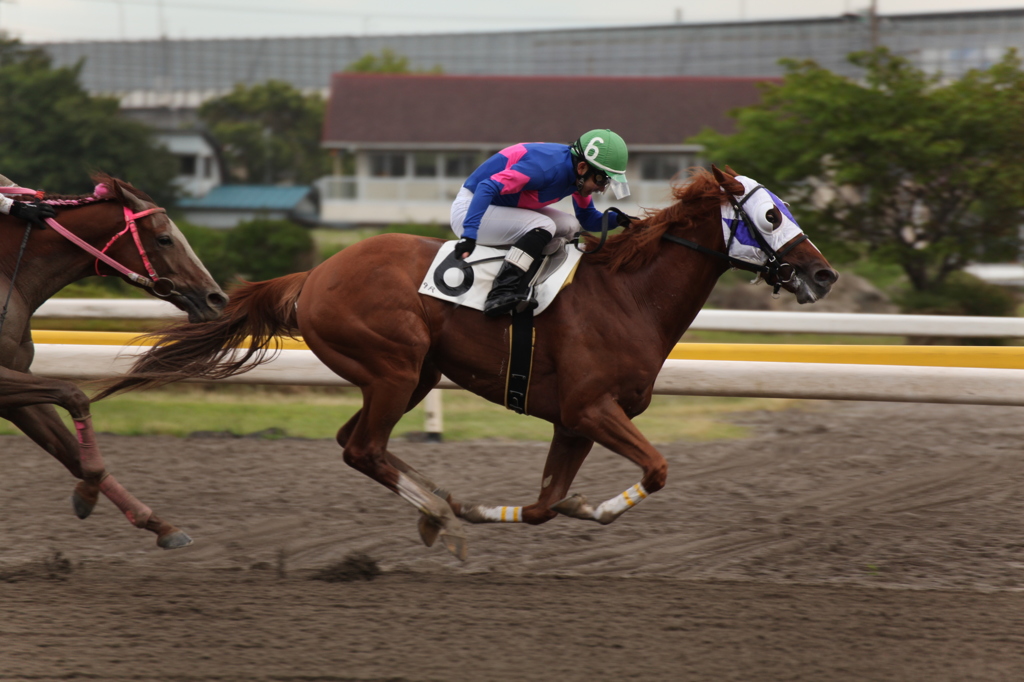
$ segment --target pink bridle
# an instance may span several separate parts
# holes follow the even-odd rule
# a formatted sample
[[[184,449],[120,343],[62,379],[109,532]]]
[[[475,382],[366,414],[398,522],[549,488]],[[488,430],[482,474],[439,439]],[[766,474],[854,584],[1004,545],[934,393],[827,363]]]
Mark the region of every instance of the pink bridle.
[[[99,267],[101,261],[127,277],[133,282],[141,286],[152,289],[157,296],[166,297],[174,293],[175,285],[170,279],[158,277],[141,242],[136,225],[136,219],[158,213],[167,213],[164,208],[156,207],[137,212],[123,206],[123,212],[126,225],[123,229],[111,238],[102,250],[97,249],[69,231],[52,218],[45,219],[46,223],[58,233],[97,259],[95,265],[96,274],[100,276]],[[141,259],[149,276],[138,274],[115,260],[105,252],[126,232],[131,233]],[[20,187],[0,187],[0,194],[41,196],[42,192]],[[97,196],[102,195],[98,187]]]

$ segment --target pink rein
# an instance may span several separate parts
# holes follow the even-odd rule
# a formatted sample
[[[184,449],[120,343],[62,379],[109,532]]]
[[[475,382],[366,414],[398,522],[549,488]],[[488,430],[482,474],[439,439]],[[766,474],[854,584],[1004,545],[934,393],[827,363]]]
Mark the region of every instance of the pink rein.
[[[136,225],[136,219],[157,213],[167,213],[164,208],[157,207],[135,212],[127,207],[122,206],[126,225],[121,231],[111,238],[102,250],[97,249],[63,227],[54,218],[48,218],[44,221],[58,233],[88,253],[96,258],[95,268],[97,275],[104,276],[99,271],[99,265],[101,261],[127,277],[133,282],[141,286],[152,289],[159,296],[167,296],[173,293],[174,286],[170,280],[160,278],[156,273],[143,247]],[[107,255],[107,250],[123,235],[127,232],[131,233],[138,251],[149,277],[136,273]],[[43,193],[25,188],[0,186],[0,194],[15,195],[30,195],[40,199]],[[104,185],[98,185],[94,193],[98,198],[109,192]],[[160,280],[170,285],[170,290],[164,286],[156,287]]]

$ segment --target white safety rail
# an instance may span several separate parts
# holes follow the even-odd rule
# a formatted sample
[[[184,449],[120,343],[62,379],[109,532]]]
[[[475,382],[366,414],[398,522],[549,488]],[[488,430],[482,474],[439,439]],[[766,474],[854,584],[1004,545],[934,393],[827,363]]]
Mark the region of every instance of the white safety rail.
[[[690,328],[695,330],[769,333],[792,333],[915,336],[1024,338],[1024,318],[1004,318],[953,316],[804,312],[786,312],[719,310],[701,310]],[[147,319],[184,318],[184,314],[168,302],[152,299],[49,299],[36,312],[36,318],[84,318]]]
[[[878,365],[866,365],[688,360],[667,360],[655,384],[655,393],[665,395],[730,396],[1024,406],[1024,370]],[[136,355],[146,348],[90,345],[38,344],[32,371],[38,375],[81,380],[105,379],[124,373]],[[221,381],[231,383],[345,386],[349,384],[325,367],[309,350],[283,350],[274,360],[247,373]],[[444,377],[439,385],[442,389],[458,387]]]

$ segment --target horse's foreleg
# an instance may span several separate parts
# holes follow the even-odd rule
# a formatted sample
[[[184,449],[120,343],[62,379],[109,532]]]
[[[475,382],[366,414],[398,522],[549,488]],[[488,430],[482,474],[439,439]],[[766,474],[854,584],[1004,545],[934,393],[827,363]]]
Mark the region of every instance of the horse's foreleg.
[[[546,522],[559,514],[551,507],[566,496],[573,480],[593,446],[593,440],[556,425],[544,469],[540,495],[535,503],[522,507],[493,507],[477,504],[460,504],[458,510],[461,518],[473,523],[522,522],[536,525]]]
[[[110,498],[135,526],[147,528],[158,535],[158,545],[165,548],[177,548],[191,543],[191,539],[180,530],[156,517],[148,507],[137,500],[112,476],[106,472],[102,456],[96,446],[89,416],[89,399],[72,384],[21,374],[30,388],[22,396],[22,405],[16,407],[11,396],[0,399],[0,413],[64,465],[74,477],[81,479],[71,496],[75,514],[82,519],[89,517],[101,492]],[[51,404],[24,404],[45,398],[68,409],[75,421],[78,440],[70,434]]]
[[[157,545],[165,549],[174,549],[191,545],[192,539],[185,532],[156,516],[148,506],[141,502],[117,481],[113,475],[106,471],[106,465],[97,445],[90,415],[80,418],[74,418],[77,438],[79,443],[83,480],[76,487],[75,494],[84,498],[91,495],[94,504],[97,490],[105,495],[126,517],[136,527],[145,529],[157,534]]]
[[[580,409],[570,415],[576,430],[638,465],[644,471],[641,481],[622,493],[601,503],[596,507],[592,506],[583,495],[575,494],[554,505],[552,509],[560,513],[577,518],[597,521],[603,524],[610,523],[651,494],[664,487],[667,476],[667,463],[662,455],[652,446],[611,397],[607,397],[597,403]]]

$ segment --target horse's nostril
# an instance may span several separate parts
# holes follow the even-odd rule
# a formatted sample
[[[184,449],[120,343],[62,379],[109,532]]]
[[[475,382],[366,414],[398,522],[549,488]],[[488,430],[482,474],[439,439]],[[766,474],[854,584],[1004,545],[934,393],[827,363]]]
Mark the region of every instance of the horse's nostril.
[[[818,284],[834,284],[838,279],[838,274],[835,270],[828,268],[822,268],[815,272],[814,279]]]
[[[228,300],[226,295],[219,293],[211,293],[207,295],[207,303],[212,309],[221,310],[226,306]]]

